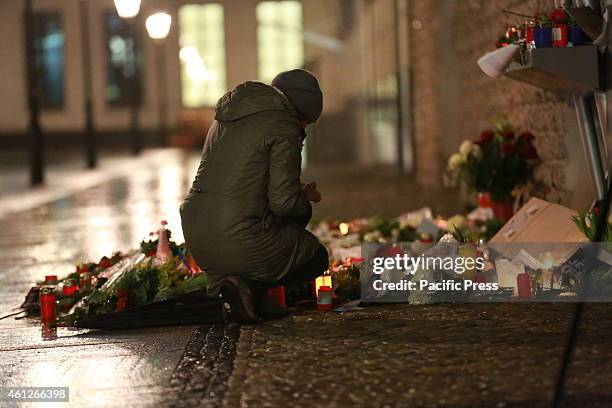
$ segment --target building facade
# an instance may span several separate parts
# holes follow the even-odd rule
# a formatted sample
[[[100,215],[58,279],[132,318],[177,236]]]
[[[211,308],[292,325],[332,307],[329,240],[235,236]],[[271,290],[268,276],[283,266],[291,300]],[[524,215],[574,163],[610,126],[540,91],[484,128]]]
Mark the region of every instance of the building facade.
[[[37,43],[36,73],[40,79],[42,109],[41,120],[46,142],[80,143],[85,123],[85,84],[92,85],[94,120],[101,142],[123,140],[130,128],[130,94],[134,67],[139,66],[139,123],[144,132],[154,132],[160,123],[159,96],[167,95],[166,115],[171,128],[177,128],[190,115],[210,121],[212,106],[222,93],[245,80],[270,80],[280,70],[303,67],[317,74],[324,92],[324,113],[307,144],[308,163],[365,166],[388,165],[415,176],[426,186],[441,184],[446,160],[463,139],[474,139],[502,115],[519,128],[531,130],[536,136],[536,144],[543,162],[536,176],[548,189],[540,194],[546,198],[578,208],[587,206],[594,193],[584,178],[588,172],[583,158],[576,118],[571,99],[566,95],[552,93],[506,78],[490,79],[481,72],[475,62],[485,52],[492,50],[506,23],[521,24],[499,11],[506,8],[525,15],[552,7],[548,0],[296,0],[274,1],[242,0],[143,0],[141,12],[134,22],[135,36],[116,14],[113,0],[32,0]],[[4,102],[0,114],[0,145],[26,145],[28,120],[24,10],[26,0],[0,1],[0,39],[0,96]],[[160,60],[157,46],[146,34],[144,19],[154,11],[167,11],[174,21]],[[601,124],[609,139],[612,119]],[[610,95],[602,95],[601,104],[610,107]]]

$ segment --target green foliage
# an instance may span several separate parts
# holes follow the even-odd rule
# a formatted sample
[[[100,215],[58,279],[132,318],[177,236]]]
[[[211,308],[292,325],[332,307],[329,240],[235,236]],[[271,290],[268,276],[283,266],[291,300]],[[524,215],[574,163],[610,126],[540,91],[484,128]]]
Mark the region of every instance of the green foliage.
[[[156,301],[168,299],[186,294],[198,290],[202,290],[206,289],[207,281],[205,273],[199,273],[199,274],[187,277],[181,281],[178,281],[175,286],[169,286],[161,287],[159,291],[155,296],[154,300]]]
[[[483,154],[481,160],[473,156],[469,156],[465,168],[467,173],[472,180],[472,183],[476,191],[490,192],[493,199],[500,201],[510,199],[512,190],[518,185],[525,184],[528,180],[530,173],[527,163],[523,158],[514,153],[508,154],[503,153],[501,140],[497,137],[494,141],[482,145]]]
[[[503,227],[503,223],[498,218],[492,218],[482,222],[478,222],[473,225],[466,225],[460,228],[455,228],[452,232],[453,237],[460,243],[477,243],[481,240],[487,242]]]
[[[547,14],[548,13],[541,13],[537,18],[537,25],[541,28],[550,28],[554,27],[554,23]]]
[[[597,223],[600,222],[598,219],[597,211],[589,210],[584,212],[583,212],[576,216],[572,217],[572,220],[578,228],[589,240],[593,242],[595,238]],[[601,242],[612,242],[612,224],[607,220],[603,220],[606,224],[604,228],[603,234]]]
[[[495,235],[504,225],[502,221],[496,218],[492,218],[487,220],[484,224],[484,229],[482,237],[486,242],[490,241]]]
[[[529,132],[523,132],[517,136],[514,130],[507,122],[502,120],[497,123],[495,129],[483,131],[479,139],[475,141],[463,141],[458,153],[453,154],[448,161],[447,174],[452,185],[462,182],[474,192],[489,192],[494,200],[499,201],[509,200],[515,187],[526,184],[530,180],[534,166],[538,161],[538,155],[532,143],[533,135]]]
[[[387,219],[377,216],[372,218],[371,223],[371,231],[378,231],[385,237],[391,237],[393,229],[399,229],[399,222],[392,220]]]
[[[153,258],[149,258],[130,269],[122,272],[118,278],[107,286],[95,289],[91,293],[80,306],[76,308],[70,318],[74,320],[88,316],[95,316],[115,311],[117,307],[117,301],[122,293],[127,296],[127,307],[130,308],[144,305],[152,302],[171,298],[197,290],[202,290],[206,288],[206,276],[202,273],[195,275],[185,275],[185,270],[179,257],[174,257],[162,264],[157,264]]]
[[[382,237],[389,238],[393,238],[400,242],[411,242],[418,239],[419,235],[415,229],[409,226],[401,227],[399,221],[391,219],[387,219],[379,216],[371,217],[368,233],[379,232]]]
[[[352,300],[360,299],[361,293],[360,273],[361,269],[360,264],[354,264],[347,267],[341,267],[334,273],[338,287],[334,290],[336,295],[349,301]]]

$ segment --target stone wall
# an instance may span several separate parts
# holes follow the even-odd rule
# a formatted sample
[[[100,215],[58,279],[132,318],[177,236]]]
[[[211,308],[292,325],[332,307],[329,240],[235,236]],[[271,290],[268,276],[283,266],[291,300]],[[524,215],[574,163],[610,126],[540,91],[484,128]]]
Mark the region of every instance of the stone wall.
[[[536,146],[543,162],[536,172],[536,179],[547,187],[537,193],[550,201],[558,202],[578,208],[586,206],[593,196],[583,159],[573,107],[568,96],[545,91],[507,78],[493,79],[485,76],[476,64],[477,59],[486,52],[494,49],[494,43],[503,32],[505,23],[520,23],[522,18],[507,16],[499,10],[506,8],[524,14],[532,14],[537,10],[546,10],[552,8],[553,0],[437,0],[435,8],[431,1],[412,0],[411,54],[414,89],[414,130],[417,143],[417,161],[418,177],[424,184],[440,181],[446,160],[464,138],[476,139],[482,129],[488,128],[498,118],[504,116],[519,129],[530,129],[536,136]]]

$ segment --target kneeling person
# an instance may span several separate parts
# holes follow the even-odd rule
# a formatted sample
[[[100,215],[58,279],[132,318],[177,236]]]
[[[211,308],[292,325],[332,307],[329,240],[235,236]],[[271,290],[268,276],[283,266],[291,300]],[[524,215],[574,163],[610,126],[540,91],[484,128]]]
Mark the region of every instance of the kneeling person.
[[[230,316],[236,321],[249,322],[257,320],[258,314],[267,317],[281,314],[265,304],[265,293],[272,287],[310,281],[321,275],[328,268],[328,252],[306,228],[312,212],[311,202],[318,202],[321,198],[315,183],[301,184],[301,152],[307,124],[316,122],[322,111],[322,94],[316,78],[306,70],[292,70],[280,74],[268,85],[258,82],[245,82],[223,96],[215,107],[215,119],[206,137],[200,164],[191,188],[181,207],[182,226],[187,246],[200,266],[206,271],[209,279],[208,293],[215,297],[221,292],[231,306]]]

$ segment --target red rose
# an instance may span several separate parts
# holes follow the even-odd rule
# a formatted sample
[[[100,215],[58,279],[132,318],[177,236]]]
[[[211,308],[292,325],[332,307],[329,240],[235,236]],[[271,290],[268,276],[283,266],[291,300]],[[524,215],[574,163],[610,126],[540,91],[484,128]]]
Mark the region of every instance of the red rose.
[[[566,12],[562,9],[555,9],[549,14],[549,18],[554,22],[558,24],[558,23],[562,23],[566,21],[567,20],[567,16]]]
[[[494,132],[491,130],[486,130],[482,132],[480,136],[480,140],[484,143],[488,142],[492,140],[494,136]]]
[[[124,310],[126,309],[128,305],[128,301],[127,296],[125,297],[119,297],[116,302],[115,307],[115,311],[119,312]]]
[[[505,131],[501,132],[501,135],[503,139],[508,141],[514,139],[515,135],[515,133],[511,130],[504,130]]]
[[[519,154],[520,156],[525,159],[537,159],[538,155],[536,149],[530,144],[528,144],[519,149]]]
[[[535,139],[534,135],[531,132],[527,131],[523,131],[519,136],[519,138],[528,142],[530,142],[534,140]]]
[[[512,142],[510,142],[506,141],[501,144],[501,150],[502,154],[507,155],[511,155],[515,153],[515,148]]]
[[[105,256],[100,260],[100,261],[98,265],[102,268],[106,269],[107,268],[111,266],[112,266],[112,261]]]

